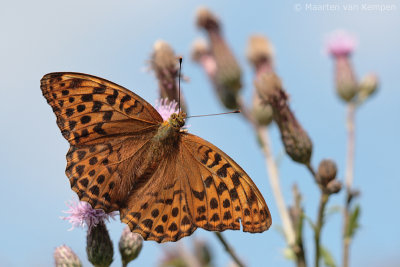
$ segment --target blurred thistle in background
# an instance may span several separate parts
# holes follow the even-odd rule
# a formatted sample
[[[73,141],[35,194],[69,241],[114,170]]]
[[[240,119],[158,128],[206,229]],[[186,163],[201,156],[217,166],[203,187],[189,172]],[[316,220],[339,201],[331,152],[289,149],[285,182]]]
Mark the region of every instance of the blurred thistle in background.
[[[196,15],[196,23],[198,27],[206,31],[210,43],[209,52],[207,51],[207,47],[197,44],[193,53],[193,58],[197,60],[207,67],[207,72],[220,99],[224,106],[229,109],[237,109],[239,106],[237,96],[242,87],[241,74],[241,70],[222,34],[221,26],[218,18],[206,8],[199,8]],[[215,62],[215,71],[210,71],[211,65],[214,65],[209,58],[202,59],[202,55],[208,57],[211,55]],[[207,66],[203,64],[208,64]]]
[[[396,170],[399,125],[398,80],[400,38],[396,27],[400,21],[398,5],[396,12],[352,11],[318,12],[293,10],[292,4],[255,1],[243,8],[243,3],[203,2],[156,2],[122,2],[96,1],[63,3],[40,1],[32,2],[4,2],[1,22],[4,41],[0,44],[3,76],[0,80],[3,100],[0,113],[2,125],[2,186],[7,189],[1,195],[6,216],[1,221],[3,244],[0,250],[0,266],[90,266],[91,262],[104,266],[253,266],[399,266],[398,216],[391,206],[399,202],[398,191],[400,184]],[[241,114],[193,121],[193,131],[227,151],[252,177],[269,204],[274,226],[264,234],[250,235],[227,230],[221,237],[203,230],[173,245],[142,241],[140,237],[129,233],[120,222],[90,216],[101,212],[79,209],[89,220],[76,220],[71,213],[64,215],[67,220],[61,222],[57,217],[71,193],[64,175],[65,159],[62,155],[66,146],[42,97],[38,92],[38,80],[45,73],[53,71],[76,71],[95,74],[126,86],[167,114],[178,109],[178,54],[184,57],[183,73],[190,78],[190,85],[184,84],[180,99],[182,108],[196,114],[213,113],[241,109]],[[140,71],[146,63],[151,68],[152,76]],[[85,228],[71,231],[67,221],[76,222],[72,226]],[[196,12],[197,4],[208,4],[210,9],[202,7]],[[266,92],[280,92],[272,100]],[[321,47],[329,56],[320,55]],[[167,261],[178,257],[174,264]],[[192,52],[187,53],[192,42]]]
[[[337,177],[338,169],[334,160],[326,159],[320,161],[317,171],[313,168],[311,160],[313,145],[311,139],[294,114],[289,104],[289,96],[283,87],[283,83],[274,68],[275,59],[273,46],[268,38],[261,35],[250,36],[246,53],[248,61],[254,70],[254,87],[252,104],[248,107],[242,96],[242,69],[223,36],[221,23],[216,14],[203,7],[198,9],[196,16],[196,25],[207,33],[207,41],[199,39],[193,43],[191,55],[193,61],[199,64],[204,70],[222,105],[228,109],[241,109],[244,118],[253,129],[264,155],[268,176],[277,206],[287,247],[284,254],[288,258],[293,259],[297,267],[308,267],[306,243],[308,236],[304,236],[305,218],[309,221],[314,237],[314,266],[318,267],[323,259],[324,264],[330,266],[336,265],[328,248],[321,244],[322,229],[326,223],[326,207],[331,196],[340,192],[342,188],[342,184]],[[350,244],[359,225],[360,206],[352,204],[355,197],[359,195],[359,191],[352,189],[354,152],[354,110],[376,91],[379,81],[375,74],[368,74],[359,83],[351,62],[351,56],[357,44],[355,37],[343,31],[334,31],[326,41],[326,51],[334,58],[335,70],[335,82],[338,96],[348,105],[348,150],[345,182],[346,196],[343,218],[343,232],[343,266],[348,267]],[[281,187],[277,164],[271,146],[268,129],[272,122],[278,126],[282,143],[288,156],[294,161],[305,166],[319,189],[320,198],[316,220],[312,220],[305,214],[302,194],[296,182],[292,190],[294,201],[293,205],[287,206]],[[158,81],[159,95],[155,106],[165,121],[173,113],[178,111],[179,102],[183,110],[188,110],[180,86],[178,58],[173,49],[166,41],[155,41],[150,59],[150,66]],[[105,214],[100,210],[93,210],[87,202],[70,205],[69,216],[64,218],[76,226],[88,225],[87,244],[86,249],[89,261],[95,266],[110,266],[113,260],[113,245],[104,221],[115,214]],[[190,267],[213,266],[211,250],[206,243],[194,240],[194,253],[180,243],[165,250],[164,258],[160,262],[160,266]],[[119,249],[123,266],[137,258],[143,245],[143,239],[139,235],[131,233],[127,226],[123,231],[119,243]],[[54,255],[56,262],[70,262],[78,267],[80,262],[76,255],[67,246],[58,247]],[[237,266],[245,266],[234,248],[222,234],[217,232],[216,237]]]
[[[216,15],[206,8],[199,8],[197,13],[196,22],[199,27],[207,32],[209,45],[204,41],[197,41],[193,44],[192,53],[192,59],[203,67],[224,106],[229,109],[240,108],[245,118],[252,124],[258,138],[265,157],[271,185],[277,204],[283,226],[283,230],[288,246],[288,255],[295,260],[297,266],[307,266],[307,259],[304,243],[303,226],[303,219],[308,216],[304,214],[301,193],[295,184],[293,190],[295,204],[287,209],[280,186],[276,163],[270,147],[268,132],[264,127],[269,125],[272,120],[278,125],[283,145],[287,154],[293,160],[306,166],[320,191],[320,199],[316,221],[310,222],[314,235],[314,266],[319,266],[322,259],[326,265],[335,266],[334,260],[328,249],[321,244],[322,230],[326,222],[325,216],[327,203],[331,195],[340,192],[343,183],[336,179],[337,170],[336,163],[332,160],[322,160],[316,172],[311,163],[311,158],[313,147],[311,139],[303,128],[290,108],[288,95],[283,88],[282,81],[274,71],[274,56],[272,45],[266,37],[255,35],[250,37],[247,52],[247,57],[255,72],[253,102],[250,112],[239,93],[242,88],[241,70],[221,32],[221,24]],[[353,117],[355,105],[361,103],[376,91],[377,79],[375,75],[367,75],[362,82],[358,83],[350,58],[356,46],[356,38],[343,31],[336,31],[329,36],[326,46],[327,51],[335,60],[335,82],[339,97],[349,104],[350,116]],[[351,201],[357,194],[352,193],[351,187],[354,152],[354,126],[353,119],[348,119],[348,126],[350,130],[348,161],[346,168],[346,187],[348,196],[345,205],[343,235],[343,265],[348,267],[350,242],[359,224],[358,220],[359,206],[351,208]]]

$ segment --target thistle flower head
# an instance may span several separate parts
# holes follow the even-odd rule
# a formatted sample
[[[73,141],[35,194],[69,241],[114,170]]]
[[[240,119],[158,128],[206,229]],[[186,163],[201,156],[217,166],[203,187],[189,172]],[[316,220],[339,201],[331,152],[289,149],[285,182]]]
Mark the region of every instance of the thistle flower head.
[[[357,45],[357,40],[354,35],[342,30],[336,30],[327,36],[326,41],[326,52],[334,57],[348,56],[353,52]]]
[[[55,266],[58,267],[82,267],[82,264],[80,260],[76,254],[75,254],[71,248],[65,245],[64,245],[57,247],[54,252]]]
[[[272,69],[272,64],[274,53],[272,45],[267,38],[261,35],[252,35],[249,40],[247,50],[247,56],[248,60],[253,66],[256,70],[258,72],[265,69],[270,70]]]
[[[184,111],[188,111],[185,102],[184,97],[182,92],[179,93],[178,83],[179,67],[179,63],[178,58],[175,54],[171,46],[167,43],[165,41],[159,40],[154,45],[151,61],[151,67],[155,74],[158,81],[159,89],[159,94],[161,98],[165,98],[169,101],[174,101],[179,102],[179,95],[180,97],[181,109]]]
[[[112,212],[108,214],[103,211],[104,210],[98,209],[93,209],[89,203],[82,201],[70,201],[67,205],[69,208],[69,210],[63,212],[71,215],[64,217],[60,218],[64,220],[68,220],[72,224],[72,228],[70,230],[74,229],[76,227],[82,227],[88,226],[88,229],[90,230],[95,226],[101,222],[107,220],[108,222],[110,218],[114,219],[114,217],[118,212]]]
[[[168,121],[168,120],[173,113],[178,113],[178,104],[176,101],[172,100],[173,101],[168,101],[168,99],[164,98],[160,98],[162,99],[156,100],[156,102],[155,107],[163,119],[164,121]]]
[[[177,58],[171,46],[166,42],[162,40],[157,40],[154,44],[153,48],[152,59],[152,66],[155,71],[168,71],[177,72],[178,68],[178,64]]]
[[[136,233],[132,233],[129,227],[128,226],[123,230],[119,243],[119,248],[122,260],[122,261],[125,267],[128,263],[136,258],[139,254],[142,248],[143,243],[143,239],[141,235]]]
[[[220,27],[220,23],[218,18],[208,9],[205,7],[199,7],[196,13],[196,23],[198,27],[203,28],[207,30],[214,30],[218,31]]]

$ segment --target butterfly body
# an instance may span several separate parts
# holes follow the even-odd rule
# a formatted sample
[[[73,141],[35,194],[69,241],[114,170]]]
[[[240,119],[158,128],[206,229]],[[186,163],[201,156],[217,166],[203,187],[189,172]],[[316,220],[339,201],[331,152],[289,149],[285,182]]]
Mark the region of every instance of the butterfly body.
[[[182,129],[185,123],[186,116],[185,112],[174,113],[165,121],[153,107],[140,97],[127,89],[104,79],[86,74],[67,72],[46,74],[41,81],[41,88],[44,96],[56,115],[58,127],[71,146],[67,154],[67,164],[66,173],[73,189],[82,201],[88,201],[95,209],[102,209],[107,212],[118,210],[122,221],[129,225],[131,230],[141,234],[145,239],[160,242],[175,241],[191,234],[199,227],[210,231],[237,230],[242,226],[245,232],[263,232],[271,226],[271,217],[264,199],[254,183],[242,168],[220,149],[201,138],[191,134]]]

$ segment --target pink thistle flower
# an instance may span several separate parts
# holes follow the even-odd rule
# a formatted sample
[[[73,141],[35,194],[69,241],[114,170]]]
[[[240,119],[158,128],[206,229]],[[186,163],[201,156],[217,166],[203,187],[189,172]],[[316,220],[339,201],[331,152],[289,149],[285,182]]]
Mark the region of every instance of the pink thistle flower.
[[[333,56],[333,57],[348,56],[353,52],[357,45],[357,40],[355,36],[345,31],[341,30],[336,30],[328,35],[326,38],[326,43],[325,48],[327,53]]]
[[[68,220],[72,225],[71,231],[76,227],[82,227],[88,226],[88,229],[90,230],[95,226],[101,222],[107,220],[108,222],[111,216],[112,220],[116,216],[117,212],[112,212],[108,214],[103,211],[104,210],[98,209],[93,209],[89,203],[82,201],[70,201],[67,205],[69,208],[69,210],[63,212],[71,215],[64,217],[60,218],[64,220]]]
[[[169,102],[167,98],[162,98],[158,100],[156,100],[156,102],[155,107],[165,122],[166,122],[173,113],[177,113],[179,112],[178,107],[178,103],[174,100],[170,101]]]

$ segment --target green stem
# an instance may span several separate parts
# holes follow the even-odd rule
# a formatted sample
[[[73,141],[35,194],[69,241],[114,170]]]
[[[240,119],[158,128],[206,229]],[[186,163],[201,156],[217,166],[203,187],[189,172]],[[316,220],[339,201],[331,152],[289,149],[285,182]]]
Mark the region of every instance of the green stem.
[[[315,267],[319,267],[321,247],[320,243],[321,237],[321,232],[324,222],[324,218],[325,208],[329,198],[329,194],[323,193],[321,195],[319,206],[318,214],[317,223],[315,227],[314,239],[315,241]]]
[[[238,257],[233,249],[228,243],[220,232],[214,232],[218,239],[222,244],[225,249],[239,267],[245,267],[245,266]]]
[[[295,242],[293,246],[293,250],[296,256],[296,266],[299,267],[303,267],[307,266],[306,262],[304,245],[303,238],[303,234],[302,236],[303,230],[304,216],[303,209],[301,203],[301,197],[300,193],[296,184],[294,184],[293,189],[294,200],[295,204],[293,208],[292,209],[292,218],[294,227],[295,235]]]

